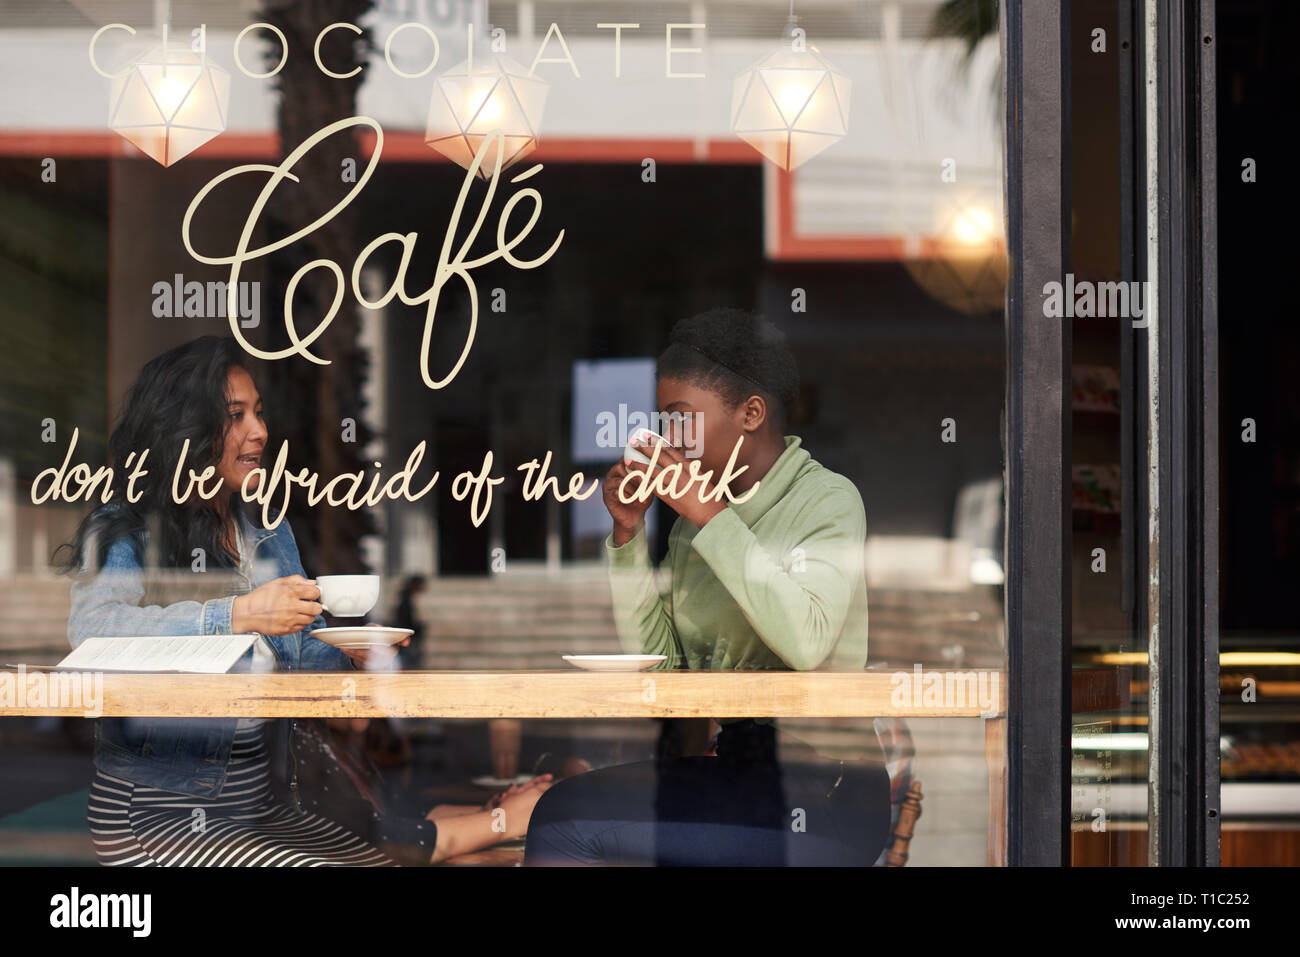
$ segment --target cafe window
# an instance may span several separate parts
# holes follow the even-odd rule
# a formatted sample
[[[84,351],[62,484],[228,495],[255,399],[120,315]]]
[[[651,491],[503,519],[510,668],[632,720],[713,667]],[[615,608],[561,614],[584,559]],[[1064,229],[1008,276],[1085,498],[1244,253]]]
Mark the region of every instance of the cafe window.
[[[1165,16],[1151,29],[1129,0],[1056,5],[936,1],[377,3],[351,23],[331,24],[324,4],[16,4],[0,12],[0,67],[12,92],[35,63],[58,80],[5,99],[0,135],[0,306],[8,347],[0,357],[0,570],[20,612],[0,622],[0,646],[26,670],[120,653],[123,670],[100,669],[103,714],[14,699],[0,729],[6,763],[25,769],[0,792],[0,863],[130,863],[88,828],[87,810],[124,782],[209,814],[232,773],[284,774],[283,807],[362,831],[365,862],[460,864],[700,863],[697,827],[757,829],[765,840],[735,840],[736,863],[906,865],[1218,863],[1219,825],[1261,814],[1219,796],[1219,648],[1253,653],[1221,678],[1284,692],[1287,638],[1271,639],[1284,609],[1251,603],[1252,584],[1227,572],[1220,643],[1214,498],[1269,475],[1277,562],[1291,556],[1285,447],[1268,462],[1225,451],[1246,416],[1284,431],[1286,400],[1256,384],[1222,340],[1239,406],[1218,405],[1216,279],[1246,266],[1215,256],[1213,108],[1215,20]],[[1294,777],[1283,710],[1264,721],[1224,699],[1225,778]],[[85,479],[110,466],[127,523],[93,522]],[[598,807],[627,828],[626,859],[581,824]],[[141,507],[123,492],[145,436],[156,445]],[[780,770],[721,797],[715,770],[736,764]],[[1241,556],[1264,520],[1255,521],[1224,534],[1224,554]],[[706,794],[725,810],[703,823],[680,809]],[[257,834],[269,856],[294,857],[281,834]],[[1218,49],[1236,84],[1252,68]],[[1195,780],[1179,784],[1170,769],[1194,758]],[[175,844],[140,853],[184,864]],[[1220,101],[1220,130],[1245,118]],[[1223,460],[1205,452],[1222,424]]]

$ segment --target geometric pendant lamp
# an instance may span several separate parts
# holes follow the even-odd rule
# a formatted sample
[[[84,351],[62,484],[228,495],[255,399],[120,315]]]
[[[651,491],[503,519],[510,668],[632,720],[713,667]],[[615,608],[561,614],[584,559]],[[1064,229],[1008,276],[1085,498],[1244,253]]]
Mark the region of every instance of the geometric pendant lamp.
[[[164,166],[169,166],[225,130],[230,92],[230,76],[225,70],[207,60],[205,54],[192,52],[188,47],[170,47],[164,43],[133,60],[112,82],[108,126]]]
[[[535,149],[549,85],[546,81],[528,75],[528,70],[504,54],[475,51],[472,70],[465,60],[441,74],[435,81],[427,122],[425,143],[466,169],[471,166],[475,154],[487,135],[499,131],[503,134],[502,169],[514,164]],[[478,179],[489,180],[495,161],[495,150],[485,158],[477,173]]]
[[[936,206],[934,221],[928,236],[914,256],[904,260],[904,266],[913,279],[934,299],[956,311],[970,315],[994,316],[1004,309],[1008,266],[999,196],[991,192],[949,195]],[[944,193],[954,188],[944,187]]]
[[[796,42],[792,33],[796,21],[791,17],[784,39],[775,51],[759,60],[734,79],[731,112],[731,130],[783,170],[793,170],[843,137],[848,127],[850,79],[801,38]]]

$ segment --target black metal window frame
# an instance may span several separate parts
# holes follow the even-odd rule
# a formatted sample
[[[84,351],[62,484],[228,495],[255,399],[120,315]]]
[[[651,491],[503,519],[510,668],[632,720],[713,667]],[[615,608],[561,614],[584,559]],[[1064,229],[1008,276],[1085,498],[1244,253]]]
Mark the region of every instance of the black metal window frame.
[[[1002,35],[1006,90],[1005,163],[1009,265],[1006,322],[1006,612],[1008,665],[1007,864],[1014,866],[1064,866],[1070,864],[1070,644],[1071,640],[1070,389],[1071,339],[1069,323],[1045,319],[1040,290],[1070,270],[1069,3],[1003,0]],[[1149,730],[1158,744],[1151,778],[1160,815],[1151,836],[1150,862],[1167,866],[1219,864],[1217,252],[1214,131],[1214,0],[1186,4],[1160,0],[1157,16],[1157,131],[1159,210],[1157,245],[1158,442],[1159,588],[1151,603],[1161,630],[1152,681],[1160,687],[1160,703]],[[1133,5],[1134,77],[1142,77],[1145,1]],[[1146,181],[1140,172],[1130,179],[1141,237],[1145,235]],[[1131,593],[1143,604],[1147,590],[1139,586]]]
[[[1070,206],[1068,5],[1027,0],[1005,0],[1002,35],[1006,89],[1005,164],[1009,266],[1006,323],[1006,614],[1008,667],[1007,792],[1007,865],[1057,866],[1069,863],[1069,666],[1071,515],[1067,485],[1069,473],[1070,331],[1068,322],[1043,315],[1041,289],[1068,272]]]
[[[1161,705],[1151,720],[1157,724],[1154,785],[1160,806],[1149,849],[1151,863],[1163,866],[1218,866],[1220,845],[1218,575],[1219,482],[1215,60],[1215,0],[1186,3],[1161,1],[1157,29],[1158,224],[1159,448],[1160,579],[1159,606],[1161,653],[1152,681],[1160,684]]]

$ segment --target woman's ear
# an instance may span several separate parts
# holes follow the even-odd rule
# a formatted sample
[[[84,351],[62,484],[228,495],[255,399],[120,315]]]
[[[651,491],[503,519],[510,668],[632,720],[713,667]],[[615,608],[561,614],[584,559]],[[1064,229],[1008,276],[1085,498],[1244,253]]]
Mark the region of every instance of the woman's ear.
[[[767,419],[768,412],[765,400],[760,395],[752,395],[744,402],[742,426],[747,433],[757,431]]]

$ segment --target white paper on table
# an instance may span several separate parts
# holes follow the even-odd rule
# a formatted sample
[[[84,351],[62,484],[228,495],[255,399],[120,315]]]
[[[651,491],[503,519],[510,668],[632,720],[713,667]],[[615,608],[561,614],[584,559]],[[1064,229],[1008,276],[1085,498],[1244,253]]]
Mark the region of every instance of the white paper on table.
[[[144,672],[171,672],[213,674],[227,673],[260,636],[256,634],[230,635],[89,637],[53,668],[62,670]]]

